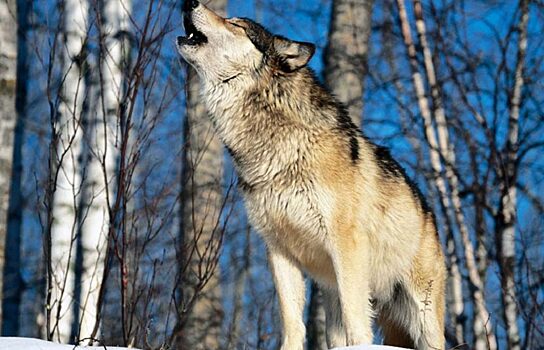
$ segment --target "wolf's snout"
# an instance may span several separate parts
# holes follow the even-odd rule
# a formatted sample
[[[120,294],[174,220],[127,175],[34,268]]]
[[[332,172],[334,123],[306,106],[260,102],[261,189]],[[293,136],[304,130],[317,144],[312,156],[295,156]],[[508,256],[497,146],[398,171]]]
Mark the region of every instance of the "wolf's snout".
[[[196,8],[199,4],[200,3],[196,0],[185,0],[184,3],[183,7],[183,11],[187,12],[191,11]]]

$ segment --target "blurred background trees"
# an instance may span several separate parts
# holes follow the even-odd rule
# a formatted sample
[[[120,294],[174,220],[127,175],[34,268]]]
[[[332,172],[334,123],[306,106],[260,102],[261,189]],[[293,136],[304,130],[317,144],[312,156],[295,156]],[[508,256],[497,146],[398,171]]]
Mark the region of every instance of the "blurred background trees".
[[[3,270],[6,262],[5,256],[7,233],[7,223],[10,186],[10,181],[13,158],[13,142],[16,118],[15,101],[16,94],[17,54],[17,40],[16,7],[14,2],[7,2],[0,3],[1,22],[0,20],[0,37],[2,45],[0,72],[0,119],[1,117],[0,128],[1,147],[6,152],[1,152],[0,159],[0,266]],[[1,293],[4,280],[0,278],[0,293]]]
[[[196,73],[180,60],[174,46],[176,36],[182,33],[181,1],[159,0],[136,2],[128,0],[0,0],[0,288],[2,292],[1,335],[33,336],[60,341],[131,345],[143,348],[208,349],[276,349],[280,340],[279,315],[263,244],[246,220],[230,158],[215,136],[199,99]],[[544,64],[544,4],[537,0],[490,1],[344,0],[249,2],[237,0],[212,0],[208,5],[229,16],[254,18],[276,33],[317,44],[317,53],[310,63],[324,84],[349,106],[352,118],[372,140],[388,147],[422,189],[436,215],[449,270],[446,333],[449,348],[482,349],[540,349],[544,343],[544,183]],[[318,287],[308,282],[308,349],[324,349],[325,316]]]

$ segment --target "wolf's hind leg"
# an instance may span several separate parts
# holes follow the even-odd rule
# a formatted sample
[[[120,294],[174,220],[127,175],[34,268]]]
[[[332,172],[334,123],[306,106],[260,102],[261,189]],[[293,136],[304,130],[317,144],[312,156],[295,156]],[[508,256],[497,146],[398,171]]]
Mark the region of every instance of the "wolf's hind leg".
[[[437,237],[436,230],[433,229],[425,235],[422,240],[420,252],[414,261],[414,267],[407,282],[404,287],[407,295],[413,302],[416,306],[418,312],[413,312],[414,318],[408,329],[412,334],[415,341],[416,349],[423,350],[443,350],[445,347],[445,329],[444,325],[445,293],[445,288],[446,270],[443,262],[444,260],[439,243],[436,239]],[[414,327],[417,323],[418,327]]]
[[[429,281],[428,288],[423,291],[423,293],[418,293],[414,296],[420,303],[419,318],[420,328],[420,332],[417,338],[416,349],[423,350],[443,350],[445,347],[444,324],[443,305],[442,294],[432,289],[432,281]]]
[[[384,338],[382,344],[387,345],[412,349],[415,347],[413,340],[403,327],[398,326],[396,323],[384,317],[380,317],[379,321]]]
[[[338,293],[336,289],[323,288],[322,291],[326,316],[326,334],[327,344],[329,348],[333,348],[347,346],[346,331],[342,322],[342,315],[340,301]]]
[[[305,300],[305,284],[303,275],[300,269],[287,257],[277,250],[269,248],[268,256],[269,262],[273,275],[279,302],[283,332],[283,337],[281,350],[303,350],[305,335],[305,326],[303,320],[303,315]]]
[[[428,280],[426,288],[416,289],[400,283],[396,286],[393,298],[381,311],[380,322],[384,336],[384,344],[413,348],[420,350],[443,350],[445,345],[445,340],[444,335],[441,293],[432,287],[432,281]]]

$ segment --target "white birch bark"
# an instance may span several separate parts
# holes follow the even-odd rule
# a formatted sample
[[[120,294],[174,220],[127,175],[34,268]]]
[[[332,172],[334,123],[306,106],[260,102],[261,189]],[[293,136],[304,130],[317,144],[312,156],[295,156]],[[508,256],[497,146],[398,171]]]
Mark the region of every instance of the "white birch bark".
[[[425,70],[427,81],[430,86],[434,121],[436,124],[440,154],[444,159],[444,166],[446,174],[446,178],[450,187],[452,204],[454,208],[456,221],[463,234],[468,236],[468,230],[466,226],[459,199],[457,178],[454,172],[455,160],[455,152],[453,144],[449,141],[449,135],[444,108],[437,81],[433,59],[427,39],[426,34],[426,26],[424,21],[422,3],[418,0],[413,0],[416,29],[418,35],[419,43],[423,52]],[[458,259],[452,233],[447,237],[447,253],[450,259],[451,266],[450,271],[451,275],[450,277],[452,300],[451,309],[455,316],[455,334],[457,342],[461,344],[464,338],[464,328],[462,323],[460,322],[464,306],[462,291],[462,280],[458,264]],[[480,342],[485,341],[486,335],[478,325],[479,334],[475,332],[476,342],[476,348],[481,348]],[[449,215],[449,209],[444,215]],[[480,319],[475,322],[481,322]],[[444,191],[443,195],[447,195]]]
[[[470,239],[469,233],[462,210],[462,206],[458,191],[458,179],[453,169],[455,159],[452,145],[449,139],[445,116],[436,82],[434,67],[425,36],[425,26],[423,21],[421,5],[418,0],[414,0],[414,12],[418,18],[416,25],[424,55],[425,69],[428,81],[431,86],[434,108],[434,113],[432,114],[425,94],[423,79],[419,71],[416,54],[416,49],[412,38],[404,0],[397,0],[404,42],[408,52],[412,74],[412,78],[418,101],[420,111],[424,121],[426,137],[429,144],[431,165],[435,174],[435,182],[441,196],[441,200],[447,209],[453,207],[455,218],[461,234],[466,266],[470,281],[474,287],[473,295],[474,306],[476,311],[474,325],[475,340],[474,349],[478,350],[491,349],[497,349],[497,343],[492,328],[490,317],[485,303],[484,292],[484,286],[480,277],[476,263],[473,245]],[[441,157],[445,160],[446,176],[451,192],[449,197],[445,181],[441,175],[442,170]],[[438,131],[438,139],[433,126],[433,116],[434,116]]]
[[[450,317],[450,321],[454,328],[454,334],[456,344],[465,344],[465,329],[463,320],[464,316],[463,284],[463,278],[461,274],[457,252],[458,250],[455,243],[452,231],[453,227],[449,214],[449,203],[441,192],[431,192],[438,195],[440,206],[444,220],[444,231],[446,239],[446,259],[448,271],[448,289],[446,295],[446,303]],[[421,154],[421,139],[408,135],[408,140],[416,151]],[[437,164],[434,165],[432,178],[428,179],[435,189],[438,190],[436,174]],[[389,52],[387,55],[388,61],[393,71],[397,70],[393,55]],[[400,95],[406,95],[403,85],[398,80],[394,83]],[[403,117],[402,122],[402,127],[406,129],[410,128],[412,124],[411,120],[407,120]],[[392,41],[392,38],[384,37],[384,40]],[[418,163],[421,163],[422,155],[418,157]],[[427,104],[422,100],[422,104]]]
[[[112,197],[116,180],[116,166],[119,155],[119,148],[117,147],[119,102],[123,96],[122,69],[123,57],[126,53],[123,32],[127,30],[129,24],[128,19],[131,4],[129,0],[108,0],[103,2],[101,32],[104,41],[101,53],[100,76],[98,89],[101,93],[101,103],[96,110],[91,107],[91,114],[84,116],[89,119],[89,134],[85,129],[85,137],[89,144],[90,158],[85,181],[85,201],[82,206],[86,209],[85,216],[81,224],[81,237],[83,266],[81,282],[79,338],[87,338],[92,334],[96,319],[96,309],[103,272],[107,238],[109,227],[109,202]]]
[[[452,297],[451,298],[448,303],[451,316],[452,323],[454,327],[454,332],[456,343],[459,345],[465,343],[464,325],[462,321],[464,312],[464,306],[462,284],[462,276],[460,271],[458,258],[456,254],[456,247],[451,232],[450,232],[447,239],[447,244],[446,251],[449,262],[449,283],[450,291],[446,294]]]
[[[517,151],[519,147],[519,120],[522,90],[524,83],[524,71],[527,46],[527,30],[529,18],[529,7],[528,0],[520,0],[520,21],[518,25],[518,49],[513,88],[511,93],[506,150],[506,170],[503,177],[500,211],[497,226],[497,239],[500,249],[499,265],[501,272],[501,279],[503,311],[509,350],[521,350],[519,331],[517,321],[518,316],[515,281],[515,260],[516,256],[515,243],[517,212],[516,214],[517,192],[516,182],[517,174]]]
[[[14,0],[0,0],[0,41],[2,45],[0,52],[0,301],[1,303],[4,283],[10,283],[9,278],[16,278],[16,276],[6,275],[6,282],[3,275],[7,233],[7,223],[10,183],[12,167],[13,147],[13,138],[16,119],[15,99],[16,95],[17,55],[17,35],[16,8]],[[2,320],[2,305],[0,305],[0,320]]]
[[[455,218],[461,234],[465,253],[465,257],[470,280],[478,290],[474,294],[474,302],[484,305],[476,307],[477,312],[475,316],[474,324],[475,350],[482,350],[496,347],[496,340],[492,330],[488,310],[483,310],[485,307],[484,291],[485,287],[476,260],[473,245],[470,239],[470,236],[465,217],[462,211],[462,205],[459,194],[458,179],[454,171],[455,163],[455,152],[453,144],[449,141],[449,135],[444,108],[437,81],[433,60],[426,36],[426,28],[423,16],[423,9],[420,0],[413,0],[417,31],[420,45],[423,51],[424,63],[427,80],[431,89],[431,96],[433,103],[433,114],[437,132],[440,154],[444,160],[446,178],[451,192],[451,200],[455,214]]]
[[[58,176],[54,195],[53,216],[53,221],[51,229],[51,255],[53,280],[51,305],[52,311],[52,329],[54,339],[64,342],[69,342],[74,320],[73,308],[74,294],[74,271],[73,266],[75,255],[75,241],[78,228],[78,205],[81,191],[80,158],[82,147],[81,113],[85,92],[82,67],[82,52],[88,31],[87,26],[88,4],[86,0],[63,0],[63,40],[62,46],[63,62],[62,72],[63,78],[56,130],[58,134],[57,155]]]

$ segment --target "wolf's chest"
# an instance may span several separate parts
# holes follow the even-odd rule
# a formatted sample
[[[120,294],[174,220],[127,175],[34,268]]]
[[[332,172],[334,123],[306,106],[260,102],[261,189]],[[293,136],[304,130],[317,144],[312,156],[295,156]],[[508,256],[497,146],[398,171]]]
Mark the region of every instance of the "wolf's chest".
[[[260,141],[254,144],[247,156],[236,162],[241,185],[245,191],[244,196],[249,214],[254,226],[259,227],[261,232],[266,235],[277,235],[282,234],[297,237],[301,235],[318,237],[325,234],[331,216],[333,197],[332,193],[327,192],[325,187],[320,185],[316,176],[317,170],[315,166],[315,152],[305,140],[301,132],[293,131],[273,140],[259,136]]]
[[[248,193],[244,194],[247,211],[250,221],[268,245],[281,250],[293,258],[306,271],[316,279],[325,283],[330,283],[333,278],[333,269],[328,255],[325,248],[328,234],[331,228],[332,198],[318,189],[310,187],[306,188],[293,187],[276,190],[272,187],[259,193]]]
[[[300,180],[290,184],[276,179],[244,192],[244,197],[250,218],[261,230],[275,230],[304,232],[315,234],[324,233],[327,229],[327,222],[330,217],[330,209],[327,204],[332,200],[328,196],[310,180],[306,181]]]

